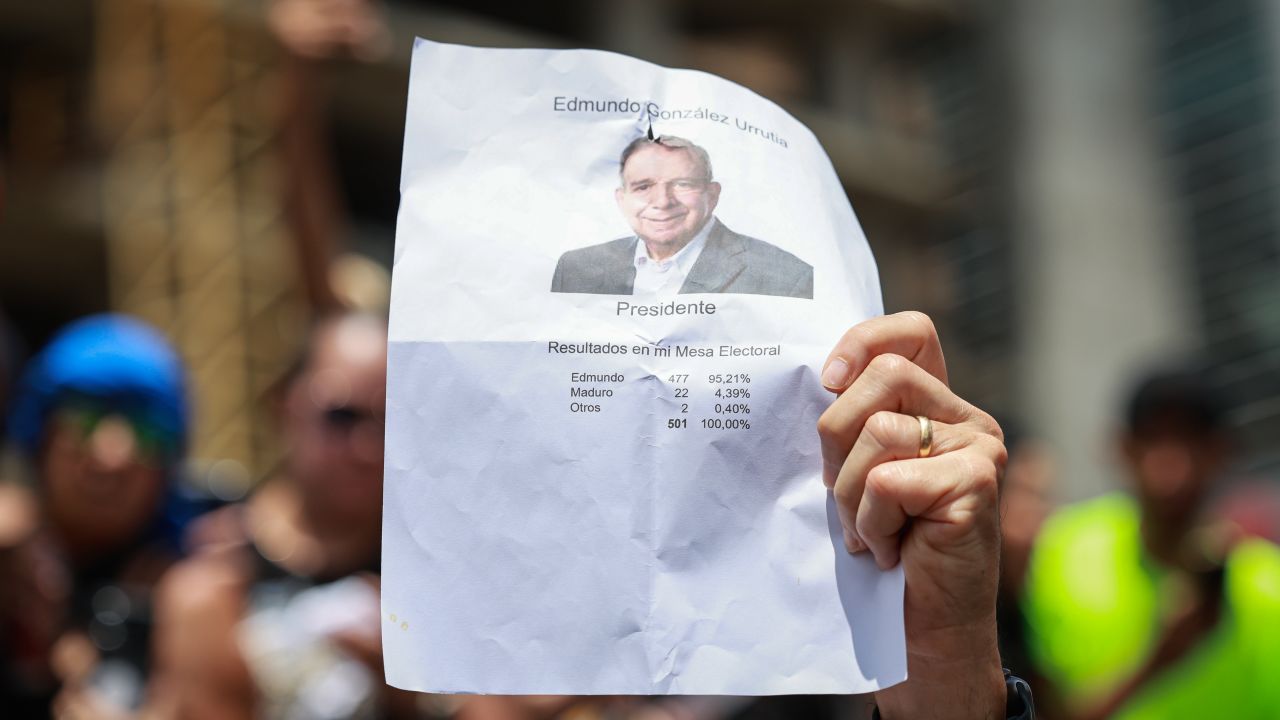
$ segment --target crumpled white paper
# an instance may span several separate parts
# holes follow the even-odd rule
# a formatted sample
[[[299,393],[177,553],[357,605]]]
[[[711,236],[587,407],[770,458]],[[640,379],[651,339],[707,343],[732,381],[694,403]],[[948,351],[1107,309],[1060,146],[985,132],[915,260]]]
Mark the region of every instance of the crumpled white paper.
[[[831,498],[822,483],[816,420],[832,399],[817,379],[822,361],[846,328],[882,311],[874,261],[832,166],[811,132],[777,106],[740,86],[702,72],[671,70],[609,52],[469,48],[417,40],[411,73],[390,318],[382,603],[387,680],[397,687],[421,691],[520,694],[765,694],[866,692],[906,678],[901,571],[880,572],[868,556],[846,554]],[[616,198],[621,149],[648,132],[688,139],[708,151],[721,192],[713,217],[726,228],[790,254],[812,268],[812,299],[735,290],[660,297],[549,291],[563,253],[635,235]],[[703,304],[703,314],[661,314],[666,304]],[[750,263],[779,257],[753,243]],[[656,315],[638,315],[618,303],[657,307]]]

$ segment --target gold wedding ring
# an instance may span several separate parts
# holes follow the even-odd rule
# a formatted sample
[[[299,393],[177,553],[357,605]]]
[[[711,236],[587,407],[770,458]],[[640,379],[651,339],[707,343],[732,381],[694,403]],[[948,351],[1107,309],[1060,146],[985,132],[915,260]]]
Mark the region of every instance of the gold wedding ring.
[[[930,456],[933,448],[933,425],[931,420],[927,416],[917,416],[920,427],[919,458],[925,458]]]

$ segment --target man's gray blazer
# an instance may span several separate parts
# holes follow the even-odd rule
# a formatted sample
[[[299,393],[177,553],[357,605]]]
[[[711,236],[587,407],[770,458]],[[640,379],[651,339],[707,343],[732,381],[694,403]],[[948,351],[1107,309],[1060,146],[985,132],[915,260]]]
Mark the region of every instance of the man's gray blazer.
[[[733,293],[783,296],[811,299],[813,295],[813,268],[790,253],[763,241],[735,233],[713,218],[714,225],[707,237],[705,246],[681,286],[680,293]],[[551,288],[552,292],[631,295],[636,272],[634,261],[637,238],[633,236],[564,253],[557,264]]]

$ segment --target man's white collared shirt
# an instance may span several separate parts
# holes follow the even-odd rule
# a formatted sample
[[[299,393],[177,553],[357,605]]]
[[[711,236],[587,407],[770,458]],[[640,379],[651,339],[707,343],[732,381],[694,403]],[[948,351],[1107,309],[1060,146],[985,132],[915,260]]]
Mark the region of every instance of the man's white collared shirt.
[[[664,260],[655,260],[649,257],[647,247],[642,239],[637,238],[634,259],[636,274],[633,286],[633,295],[653,294],[663,296],[673,296],[678,294],[692,268],[702,251],[715,220],[711,217],[688,244],[673,256]]]

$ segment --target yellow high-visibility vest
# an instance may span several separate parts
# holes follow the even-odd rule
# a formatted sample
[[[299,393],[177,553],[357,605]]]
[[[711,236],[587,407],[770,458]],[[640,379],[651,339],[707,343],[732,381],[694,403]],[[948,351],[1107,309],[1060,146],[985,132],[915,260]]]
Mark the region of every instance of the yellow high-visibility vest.
[[[1061,510],[1045,523],[1031,557],[1022,604],[1026,621],[1029,650],[1039,669],[1070,708],[1077,711],[1097,706],[1143,665],[1161,635],[1162,619],[1175,603],[1169,574],[1145,556],[1140,531],[1140,512],[1134,500],[1122,495],[1111,495]],[[1137,692],[1114,717],[1123,720],[1166,720],[1212,718],[1280,720],[1280,549],[1265,541],[1252,540],[1237,546],[1226,560],[1222,619],[1194,648]]]

